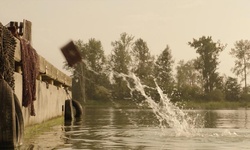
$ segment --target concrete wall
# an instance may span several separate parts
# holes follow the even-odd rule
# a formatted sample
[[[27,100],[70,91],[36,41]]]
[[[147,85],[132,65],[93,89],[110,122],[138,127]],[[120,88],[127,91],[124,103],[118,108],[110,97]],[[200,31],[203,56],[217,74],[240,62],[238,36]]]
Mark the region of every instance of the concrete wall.
[[[47,120],[58,116],[62,116],[64,114],[62,110],[63,110],[65,100],[69,98],[64,88],[71,88],[72,79],[66,75],[56,68],[46,60],[43,57],[39,56],[40,64],[40,74],[36,82],[36,88],[37,86],[36,95],[37,99],[34,102],[36,116],[30,116],[30,112],[29,108],[22,107],[22,110],[24,118],[24,126],[27,126],[43,122]],[[19,100],[22,106],[22,73],[21,66],[15,66],[15,93]],[[15,53],[15,62],[21,62],[20,40],[16,39],[17,43]]]
[[[37,80],[36,85],[37,83],[37,89],[36,94],[37,98],[34,102],[34,104],[36,116],[30,116],[29,110],[30,109],[22,106],[22,110],[24,118],[24,126],[32,125],[35,124],[40,123],[52,118],[63,115],[63,111],[62,107],[64,107],[64,103],[67,98],[68,100],[68,96],[66,93],[64,88],[62,87],[58,87],[53,85],[49,85],[48,89],[45,82]],[[15,73],[15,92],[20,102],[21,105],[22,103],[22,75],[18,73]]]
[[[58,116],[62,116],[64,113],[63,111],[65,100],[70,98],[71,96],[67,95],[65,89],[71,89],[72,81],[71,77],[70,77],[61,71],[41,56],[39,54],[39,74],[36,81],[36,101],[34,101],[35,116],[30,116],[30,107],[28,108],[22,107],[22,113],[24,117],[24,126],[32,125],[43,122],[47,120]],[[14,37],[16,42],[15,53],[14,57],[15,61],[15,69],[14,67],[15,73],[14,77],[15,79],[15,93],[20,101],[21,107],[22,105],[22,92],[23,88],[22,71],[23,73],[22,66],[22,61],[21,52],[22,48],[21,43],[19,38]],[[24,19],[23,25],[24,23],[24,32],[23,37],[31,42],[31,22]],[[18,29],[13,32],[18,33]]]

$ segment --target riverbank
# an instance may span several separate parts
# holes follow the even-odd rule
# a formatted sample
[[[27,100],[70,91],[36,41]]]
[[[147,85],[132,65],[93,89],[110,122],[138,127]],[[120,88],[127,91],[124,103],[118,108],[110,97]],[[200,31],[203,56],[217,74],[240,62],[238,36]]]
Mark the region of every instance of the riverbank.
[[[37,124],[25,127],[24,134],[24,141],[25,143],[29,141],[29,140],[34,138],[38,136],[42,133],[51,131],[52,129],[53,131],[52,127],[61,125],[61,127],[64,123],[64,118],[62,117],[57,117],[46,121],[42,123]]]
[[[215,101],[203,102],[190,101],[186,102],[182,102],[180,106],[186,109],[204,109],[208,110],[209,108],[209,110],[224,109],[233,109],[246,108],[250,108],[250,102],[233,102],[223,101],[219,102]]]
[[[237,102],[219,101],[221,102],[215,101],[202,102],[196,101],[188,101],[184,102],[180,102],[176,103],[176,105],[184,109],[205,109],[209,110],[222,109],[233,109],[246,108],[250,108],[250,102]],[[136,103],[132,101],[101,101],[89,100],[82,106],[93,107],[113,107],[123,108],[125,107],[136,108],[147,107],[145,106],[139,105],[139,103]]]

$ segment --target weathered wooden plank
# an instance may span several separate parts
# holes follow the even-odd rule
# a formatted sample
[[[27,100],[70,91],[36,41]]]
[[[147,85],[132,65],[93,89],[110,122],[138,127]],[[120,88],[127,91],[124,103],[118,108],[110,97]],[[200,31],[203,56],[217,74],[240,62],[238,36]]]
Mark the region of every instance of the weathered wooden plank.
[[[20,40],[19,40],[16,38],[15,37],[16,44],[14,57],[15,61],[20,62],[21,60],[21,53],[20,48],[21,50],[20,44]]]
[[[46,61],[43,57],[39,55],[39,69],[40,73],[45,74],[46,72],[46,65],[45,61]]]
[[[23,22],[24,27],[23,28],[23,37],[29,41],[31,44],[32,42],[32,33],[31,35],[32,31],[31,28],[32,30],[32,23],[29,21],[24,19]]]

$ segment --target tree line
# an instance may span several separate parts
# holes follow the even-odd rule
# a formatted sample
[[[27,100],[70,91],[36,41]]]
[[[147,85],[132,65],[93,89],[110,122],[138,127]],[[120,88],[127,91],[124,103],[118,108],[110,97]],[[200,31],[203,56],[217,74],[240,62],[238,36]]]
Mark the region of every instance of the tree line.
[[[250,65],[250,41],[246,40],[242,40],[236,41],[233,48],[231,48],[230,55],[235,58],[235,64],[232,68],[232,71],[238,78],[222,75],[218,71],[218,67],[219,63],[218,58],[221,52],[225,49],[226,45],[221,43],[220,41],[214,42],[211,36],[203,36],[197,39],[192,39],[187,44],[194,49],[198,55],[198,57],[188,61],[181,60],[177,63],[177,67],[174,68],[174,60],[172,55],[170,46],[168,44],[157,57],[152,55],[146,41],[140,38],[136,39],[131,35],[124,32],[120,36],[118,40],[111,42],[112,49],[111,54],[105,56],[101,41],[91,38],[86,44],[82,40],[74,41],[82,56],[83,62],[76,65],[72,68],[68,67],[65,61],[65,69],[72,71],[72,92],[73,98],[84,102],[89,99],[98,101],[113,100],[131,100],[141,102],[145,99],[141,93],[133,89],[133,81],[126,75],[132,72],[139,78],[144,87],[145,93],[156,101],[159,101],[159,94],[156,89],[156,86],[160,87],[163,93],[167,94],[170,100],[175,102],[178,101],[250,101],[249,87],[247,81]]]

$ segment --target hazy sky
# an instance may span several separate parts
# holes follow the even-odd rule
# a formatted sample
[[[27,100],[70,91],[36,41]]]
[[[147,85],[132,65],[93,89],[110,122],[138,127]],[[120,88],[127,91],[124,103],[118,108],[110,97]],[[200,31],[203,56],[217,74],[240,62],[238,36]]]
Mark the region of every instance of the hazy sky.
[[[194,38],[198,39],[202,36],[212,36],[214,42],[220,40],[222,44],[227,44],[226,48],[220,55],[220,72],[227,75],[232,75],[230,70],[234,65],[234,58],[228,54],[235,42],[242,39],[246,40],[250,40],[250,0],[21,0],[1,0],[0,18],[0,22],[5,25],[12,21],[16,21],[20,22],[24,19],[31,21],[32,25],[33,46],[37,51],[41,55],[58,68],[62,69],[64,58],[61,53],[60,48],[71,39],[76,40],[81,39],[86,43],[91,37],[101,41],[106,54],[110,54],[112,49],[111,42],[119,39],[121,33],[125,32],[136,37],[135,39],[141,38],[146,41],[150,50],[154,55],[158,55],[165,49],[166,45],[170,46],[175,63],[182,59],[186,61],[198,57],[194,49],[190,47],[187,43]]]

